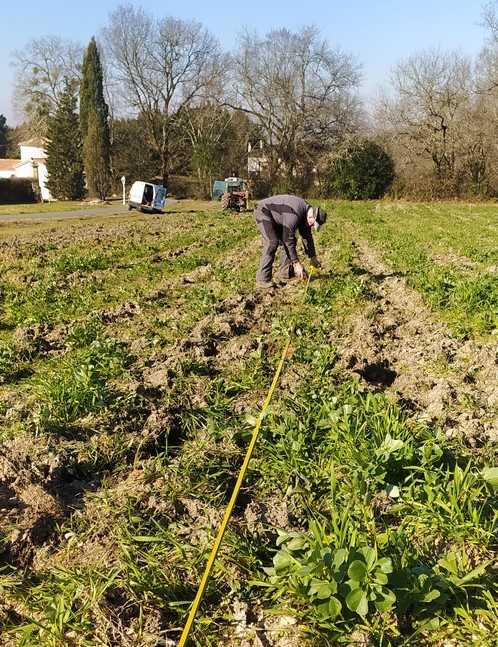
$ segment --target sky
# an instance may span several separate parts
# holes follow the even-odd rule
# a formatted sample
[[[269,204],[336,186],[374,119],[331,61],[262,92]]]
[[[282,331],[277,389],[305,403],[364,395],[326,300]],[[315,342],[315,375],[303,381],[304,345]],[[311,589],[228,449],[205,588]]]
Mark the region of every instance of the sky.
[[[109,24],[109,15],[120,5],[130,4],[160,19],[169,16],[184,20],[196,19],[216,37],[224,50],[235,51],[243,28],[254,30],[262,37],[274,29],[286,28],[296,33],[303,25],[315,25],[332,48],[351,54],[362,67],[363,80],[360,90],[367,101],[374,96],[379,85],[388,83],[391,70],[398,63],[421,51],[438,48],[445,52],[456,50],[474,59],[486,43],[487,32],[481,24],[483,7],[487,0],[251,0],[247,2],[214,0],[136,0],[83,0],[75,3],[64,0],[23,0],[18,4],[12,0],[4,0],[1,11],[0,66],[0,113],[6,117],[8,126],[18,125],[20,118],[14,111],[12,101],[14,74],[12,52],[23,48],[31,40],[49,36],[55,36],[86,46],[93,35],[98,39],[100,30]]]

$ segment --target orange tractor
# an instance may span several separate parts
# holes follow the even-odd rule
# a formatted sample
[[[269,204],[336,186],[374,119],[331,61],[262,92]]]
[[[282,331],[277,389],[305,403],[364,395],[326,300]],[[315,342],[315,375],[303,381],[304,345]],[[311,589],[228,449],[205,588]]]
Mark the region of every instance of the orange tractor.
[[[230,209],[238,212],[247,211],[251,195],[247,184],[243,179],[235,177],[227,177],[224,181],[218,180],[214,182],[213,188],[212,199],[221,201],[222,210]]]

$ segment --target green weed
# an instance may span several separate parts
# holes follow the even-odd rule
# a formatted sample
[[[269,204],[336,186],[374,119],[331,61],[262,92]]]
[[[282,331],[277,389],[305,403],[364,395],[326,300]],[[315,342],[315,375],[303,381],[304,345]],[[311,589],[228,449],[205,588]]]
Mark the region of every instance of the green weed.
[[[94,339],[77,354],[57,363],[51,371],[45,372],[36,378],[33,389],[37,407],[35,422],[43,428],[64,429],[72,426],[85,415],[106,409],[118,400],[118,394],[112,383],[123,374],[128,360],[127,349],[113,339],[99,334],[93,330],[83,332],[76,327],[68,340],[77,346],[95,335]]]

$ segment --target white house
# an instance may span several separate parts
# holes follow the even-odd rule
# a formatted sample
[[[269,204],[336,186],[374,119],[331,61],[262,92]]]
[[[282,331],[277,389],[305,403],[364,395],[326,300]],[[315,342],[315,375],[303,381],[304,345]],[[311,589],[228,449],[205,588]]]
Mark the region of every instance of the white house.
[[[248,177],[252,179],[259,177],[264,168],[266,168],[268,164],[268,160],[263,148],[263,141],[259,140],[259,148],[253,148],[251,142],[248,143],[248,156],[247,161]]]
[[[49,191],[46,186],[47,173],[46,164],[46,156],[41,139],[33,139],[19,143],[21,159],[0,159],[0,177],[9,178],[15,177],[24,178],[30,178],[39,185],[42,201],[50,201],[53,199]]]

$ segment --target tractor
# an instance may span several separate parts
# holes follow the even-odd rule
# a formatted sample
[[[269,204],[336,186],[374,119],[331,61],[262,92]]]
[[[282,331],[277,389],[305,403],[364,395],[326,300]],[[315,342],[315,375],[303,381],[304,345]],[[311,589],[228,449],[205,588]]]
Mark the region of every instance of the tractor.
[[[238,212],[242,212],[248,209],[249,200],[251,196],[247,183],[243,179],[236,177],[227,177],[224,181],[218,180],[214,182],[213,188],[212,199],[221,201],[221,206],[222,210],[230,209]]]

